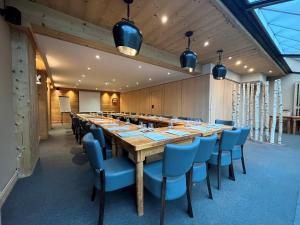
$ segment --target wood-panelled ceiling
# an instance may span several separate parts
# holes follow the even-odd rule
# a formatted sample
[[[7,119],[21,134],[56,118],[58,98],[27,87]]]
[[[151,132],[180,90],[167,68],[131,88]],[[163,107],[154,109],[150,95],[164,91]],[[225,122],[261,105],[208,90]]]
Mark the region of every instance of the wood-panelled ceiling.
[[[192,38],[192,48],[198,55],[199,62],[202,64],[211,63],[217,63],[217,58],[216,51],[221,48],[224,50],[224,64],[231,70],[237,73],[244,74],[249,74],[248,68],[254,68],[253,74],[259,72],[270,75],[279,75],[283,74],[279,68],[263,50],[259,46],[237,23],[216,0],[135,0],[131,7],[131,18],[142,31],[145,43],[162,50],[175,54],[179,56],[186,47],[187,42],[183,34],[189,30],[194,30],[194,35]],[[31,0],[64,13],[81,19],[107,29],[112,29],[113,25],[126,15],[126,6],[122,0]],[[168,16],[168,21],[165,25],[161,23],[161,17],[164,15]],[[210,43],[208,47],[204,47],[204,42],[208,40]],[[243,62],[239,66],[235,65],[237,59]],[[231,61],[227,58],[231,56]],[[247,65],[247,70],[243,67]],[[268,73],[271,69],[272,74]]]

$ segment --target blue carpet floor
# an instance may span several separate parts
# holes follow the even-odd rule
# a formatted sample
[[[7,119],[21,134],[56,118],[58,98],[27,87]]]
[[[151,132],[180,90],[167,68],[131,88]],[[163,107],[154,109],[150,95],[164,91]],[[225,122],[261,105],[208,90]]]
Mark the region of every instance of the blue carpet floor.
[[[205,182],[193,186],[193,197],[194,219],[189,218],[186,213],[186,197],[167,203],[166,218],[166,225],[290,225],[294,225],[298,195],[300,187],[300,136],[284,135],[284,142],[282,146],[249,142],[245,148],[247,175],[243,175],[240,161],[235,161],[235,168],[236,182],[227,179],[228,169],[223,169],[222,191],[217,191],[216,186],[216,179],[215,168],[210,169],[214,200],[209,200]],[[32,176],[18,181],[2,209],[2,225],[96,225],[98,216],[98,200],[91,202],[90,197],[92,185],[92,176],[86,156],[82,152],[82,147],[76,144],[70,129],[53,129],[49,139],[40,144],[40,159]],[[159,224],[160,201],[145,190],[145,213],[144,217],[138,217],[135,209],[135,190],[133,186],[119,191],[110,193],[106,197],[105,220],[105,225],[152,225]]]

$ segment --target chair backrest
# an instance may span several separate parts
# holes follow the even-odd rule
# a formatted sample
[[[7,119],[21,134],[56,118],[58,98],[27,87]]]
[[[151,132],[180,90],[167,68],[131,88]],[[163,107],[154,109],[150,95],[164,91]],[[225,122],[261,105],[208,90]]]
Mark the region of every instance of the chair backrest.
[[[237,130],[224,130],[222,133],[222,135],[220,143],[220,148],[223,150],[232,150],[233,148],[237,143],[241,133],[241,130],[239,129],[235,129]]]
[[[91,165],[93,169],[104,169],[104,162],[102,153],[102,149],[97,140],[95,140],[92,134],[93,133],[87,133],[83,138],[83,148],[84,148],[86,152]]]
[[[234,126],[234,122],[230,120],[224,120],[216,119],[215,122],[215,124],[221,124],[230,126]]]
[[[174,177],[182,175],[189,171],[189,170],[192,166],[194,159],[200,144],[200,140],[199,139],[195,139],[191,144],[182,145],[178,144],[168,144],[165,146],[162,172],[164,177]]]
[[[216,142],[218,137],[215,133],[214,135],[207,137],[197,137],[194,139],[199,139],[200,141],[200,143],[199,148],[195,157],[194,162],[201,163],[203,163],[209,160],[213,151],[215,147]]]
[[[180,116],[180,117],[177,118],[183,120],[188,120],[188,117],[184,117]]]
[[[241,128],[241,132],[239,138],[237,142],[237,145],[244,145],[250,132],[250,128],[248,127],[243,127],[245,128]]]
[[[102,148],[105,148],[106,146],[105,138],[102,128],[99,127],[98,129],[95,125],[95,127],[91,127],[90,130],[93,136],[99,143]]]

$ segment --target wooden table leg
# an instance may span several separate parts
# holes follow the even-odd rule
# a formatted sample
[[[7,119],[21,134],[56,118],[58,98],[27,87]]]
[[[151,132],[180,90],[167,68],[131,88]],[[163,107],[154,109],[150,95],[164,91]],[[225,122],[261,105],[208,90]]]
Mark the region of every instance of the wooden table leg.
[[[112,141],[111,145],[112,143],[112,156],[115,157],[117,156],[117,145],[115,140],[112,136],[111,143]]]
[[[288,119],[287,122],[287,133],[290,134],[291,132],[291,119]]]
[[[144,214],[144,193],[143,176],[143,161],[140,161],[136,162],[136,194],[137,208],[138,216],[143,216]]]
[[[295,136],[296,132],[296,128],[297,122],[294,118],[293,121],[293,133]]]

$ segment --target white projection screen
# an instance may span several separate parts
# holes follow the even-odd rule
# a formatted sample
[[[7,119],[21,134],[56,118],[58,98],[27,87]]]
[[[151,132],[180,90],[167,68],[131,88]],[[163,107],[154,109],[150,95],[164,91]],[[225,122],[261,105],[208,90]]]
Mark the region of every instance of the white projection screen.
[[[100,112],[100,94],[101,93],[97,92],[79,91],[79,112]]]

